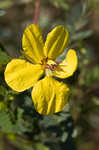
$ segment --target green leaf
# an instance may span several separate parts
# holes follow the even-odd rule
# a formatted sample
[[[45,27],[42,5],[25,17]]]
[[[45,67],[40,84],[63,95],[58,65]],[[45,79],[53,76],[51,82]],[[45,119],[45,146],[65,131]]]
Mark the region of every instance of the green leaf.
[[[24,142],[26,141],[22,139],[18,139],[14,141],[14,144],[17,145],[17,148],[23,150],[51,150],[49,148],[42,143],[41,142],[37,142],[33,143],[32,141],[32,145],[30,142]]]
[[[65,2],[61,2],[60,5],[63,9],[68,10],[69,9],[69,5]]]
[[[0,50],[0,65],[6,65],[11,59],[5,52],[1,50],[1,47]]]
[[[60,115],[53,115],[55,114],[52,115],[44,116],[43,120],[40,121],[42,122],[39,122],[45,126],[45,127],[49,127],[58,125],[62,122],[66,120],[70,117],[70,114],[67,112],[62,112],[64,113],[60,113]]]
[[[61,138],[62,143],[63,142],[67,142],[66,141],[68,137],[68,133],[66,132],[64,132]]]
[[[41,121],[41,125],[42,124],[46,127],[53,126],[57,125],[57,116],[55,115],[50,115],[48,116],[44,116],[43,120]]]
[[[22,118],[24,110],[20,108],[18,108],[17,117],[16,125],[15,123],[13,126],[14,133],[21,133],[27,131],[27,128],[23,125],[23,121]]]
[[[1,110],[0,111],[0,127],[4,132],[9,133],[13,131],[13,125],[12,124],[8,113]]]
[[[5,96],[6,90],[1,84],[0,89],[0,95]]]
[[[90,30],[86,30],[88,31],[79,32],[73,35],[72,36],[72,40],[75,41],[79,39],[83,39],[87,38],[91,36],[93,32]]]
[[[8,113],[2,110],[0,110],[0,127],[3,132],[8,133],[19,133],[19,134],[26,131],[28,129],[23,126],[21,117],[23,116],[21,116],[23,112],[20,108],[18,116],[18,120],[17,120],[16,124],[13,124],[10,119],[10,117]]]
[[[34,146],[34,150],[49,150],[49,148],[43,144],[39,142],[40,143],[35,144]]]
[[[24,110],[20,108],[18,108],[18,116],[17,114],[18,121],[22,119],[22,117]]]

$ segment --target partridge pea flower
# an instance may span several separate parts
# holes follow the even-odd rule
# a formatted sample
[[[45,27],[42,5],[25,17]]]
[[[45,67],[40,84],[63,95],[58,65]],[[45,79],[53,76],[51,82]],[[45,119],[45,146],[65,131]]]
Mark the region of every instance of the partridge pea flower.
[[[54,28],[48,35],[45,44],[43,42],[42,33],[41,28],[37,25],[32,24],[25,29],[22,40],[23,53],[26,59],[14,59],[10,62],[8,64],[6,67],[5,72],[5,80],[10,87],[14,90],[20,92],[21,92],[32,87],[33,87],[31,95],[36,109],[40,114],[46,114],[46,115],[54,113],[61,111],[65,108],[67,101],[69,93],[69,89],[65,83],[61,82],[60,82],[53,78],[55,76],[63,79],[68,77],[72,75],[76,69],[77,67],[77,57],[76,52],[72,49],[70,49],[67,53],[67,55],[64,60],[60,63],[59,63],[55,61],[58,56],[64,51],[67,46],[68,40],[68,32],[66,28],[64,26],[60,25]],[[40,79],[43,74],[44,78],[40,80]]]

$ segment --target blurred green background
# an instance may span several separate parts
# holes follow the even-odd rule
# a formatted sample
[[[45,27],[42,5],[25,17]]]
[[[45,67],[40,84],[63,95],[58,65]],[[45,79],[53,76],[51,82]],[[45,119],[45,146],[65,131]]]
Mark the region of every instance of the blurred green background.
[[[34,108],[30,93],[31,89],[27,91],[20,93],[15,92],[9,88],[5,82],[4,77],[4,72],[6,64],[13,58],[21,56],[22,45],[21,47],[21,41],[22,35],[24,30],[28,25],[33,23],[34,11],[36,4],[37,0],[0,0],[0,150],[63,150],[67,149],[72,150],[99,150],[99,0],[43,0],[40,12],[40,16],[38,24],[43,28],[43,33],[44,39],[49,31],[55,26],[61,24],[67,27],[70,33],[69,40],[69,48],[75,49],[77,53],[79,61],[78,68],[72,77],[62,81],[67,83],[71,89],[71,92],[69,100],[65,110],[62,112],[52,115],[46,116],[42,116],[37,113]],[[62,60],[66,53],[66,50],[60,58]]]

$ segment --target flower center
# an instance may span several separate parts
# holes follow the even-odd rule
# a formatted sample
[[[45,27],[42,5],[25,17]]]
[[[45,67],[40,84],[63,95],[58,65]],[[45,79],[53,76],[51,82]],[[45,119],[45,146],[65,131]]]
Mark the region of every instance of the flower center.
[[[56,70],[58,66],[58,63],[52,60],[48,60],[45,67],[45,74],[48,76],[53,76],[54,70]]]
[[[55,69],[56,70],[58,67],[59,63],[54,61],[49,58],[43,58],[41,61],[44,68],[42,69],[45,69],[45,74],[48,76],[52,76]]]
[[[57,68],[58,64],[58,63],[52,60],[48,60],[47,64],[46,64],[45,68],[50,70],[53,71]]]

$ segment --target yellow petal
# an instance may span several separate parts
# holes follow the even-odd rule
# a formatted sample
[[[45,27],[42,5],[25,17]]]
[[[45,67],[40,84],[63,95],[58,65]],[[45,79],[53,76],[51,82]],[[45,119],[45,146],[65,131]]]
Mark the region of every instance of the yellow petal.
[[[34,65],[24,60],[18,59],[14,59],[9,63],[8,64],[5,70],[5,80],[10,87],[14,90],[20,92],[25,90],[33,86],[34,84],[40,77],[43,73],[43,70],[41,70],[41,66],[39,65]]]
[[[56,27],[48,34],[48,35],[46,40],[44,48],[44,52],[45,56],[50,58],[54,60],[55,59],[64,51],[68,43],[68,35],[69,37],[67,29],[65,27],[61,25],[60,25]]]
[[[63,83],[56,80],[51,77],[45,77],[45,78],[37,82],[34,86],[34,87],[32,91],[32,96],[34,103],[34,105],[36,109],[40,114],[44,114],[46,115],[51,114],[62,111],[65,108],[67,101],[69,93],[69,89],[66,84]]]
[[[23,54],[31,61],[35,63],[40,63],[42,58],[44,57],[43,52],[43,41],[41,28],[37,25],[33,24],[31,25],[30,25],[25,29],[22,40]]]
[[[55,70],[54,75],[57,77],[62,78],[66,78],[70,76],[72,76],[75,71],[76,70],[78,61],[76,53],[73,49],[70,49],[67,54],[65,59],[64,59],[62,63],[59,64],[59,68]]]

